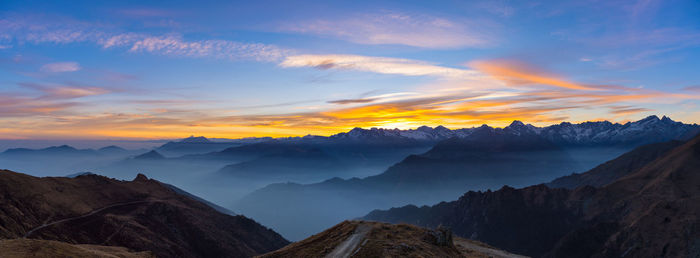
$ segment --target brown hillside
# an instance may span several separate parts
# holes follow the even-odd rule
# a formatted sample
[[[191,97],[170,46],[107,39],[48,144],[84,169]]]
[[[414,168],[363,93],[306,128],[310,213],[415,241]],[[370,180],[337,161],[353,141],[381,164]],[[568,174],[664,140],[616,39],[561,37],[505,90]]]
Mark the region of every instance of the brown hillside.
[[[179,194],[159,182],[140,175],[133,181],[121,181],[95,175],[87,175],[74,178],[53,177],[39,178],[4,170],[0,174],[0,238],[22,238],[55,240],[69,243],[120,246],[139,251],[150,251],[158,257],[184,256],[189,257],[246,257],[275,250],[287,244],[286,240],[276,233],[245,217],[225,215],[200,202]]]
[[[0,257],[7,258],[42,257],[64,258],[73,257],[100,258],[148,258],[155,257],[149,252],[131,252],[125,248],[121,247],[89,245],[75,245],[57,241],[47,240],[25,239],[12,239],[10,240],[0,240]]]

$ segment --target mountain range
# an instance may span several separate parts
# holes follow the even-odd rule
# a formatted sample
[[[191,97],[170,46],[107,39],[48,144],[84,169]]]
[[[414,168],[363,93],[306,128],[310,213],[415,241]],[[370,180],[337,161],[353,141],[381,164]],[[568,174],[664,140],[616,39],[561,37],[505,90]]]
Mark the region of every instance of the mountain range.
[[[700,253],[700,222],[697,217],[700,212],[700,172],[700,134],[691,140],[682,144],[675,142],[645,146],[572,178],[554,180],[550,186],[565,186],[570,188],[551,188],[543,184],[517,189],[505,186],[499,190],[480,192],[470,191],[455,201],[420,207],[412,205],[383,211],[377,210],[367,215],[363,219],[397,223],[402,222],[428,227],[440,225],[451,228],[458,235],[481,241],[513,252],[535,256],[570,257],[698,257]]]
[[[209,139],[202,137],[191,137],[167,143],[155,149],[125,152],[119,147],[79,150],[67,145],[38,150],[14,149],[0,153],[0,164],[5,168],[20,170],[36,175],[65,175],[88,171],[125,180],[134,177],[136,173],[144,173],[151,177],[167,179],[167,183],[187,190],[237,213],[250,216],[277,230],[289,239],[297,240],[349,218],[361,216],[374,209],[412,204],[421,205],[456,199],[466,190],[498,189],[504,184],[519,187],[550,181],[558,177],[580,173],[644,144],[674,140],[683,140],[699,130],[698,125],[676,122],[667,117],[650,116],[642,120],[620,124],[607,122],[562,123],[545,127],[538,127],[517,121],[503,128],[484,126],[451,130],[441,126],[433,128],[425,126],[410,130],[357,128],[331,136],[312,136],[281,138]],[[272,212],[260,203],[269,203],[286,216]],[[311,217],[309,224],[297,223]]]
[[[543,128],[539,128],[516,121],[504,128],[494,128],[487,126],[449,131],[461,133],[460,137],[453,137],[437,142],[427,151],[421,154],[408,156],[379,174],[361,178],[342,179],[337,177],[316,183],[302,184],[292,182],[272,184],[248,194],[234,205],[233,209],[249,215],[274,228],[290,239],[300,239],[347,218],[358,217],[378,207],[392,207],[410,204],[422,205],[457,199],[465,190],[499,189],[503,185],[523,187],[548,181],[577,172],[586,171],[643,143],[659,140],[687,139],[687,135],[697,130],[698,125],[688,125],[653,116],[639,121],[622,124],[614,124],[606,122],[591,122],[576,124],[565,123]],[[397,130],[383,130],[379,129],[362,131],[354,128],[354,133],[340,135],[357,139],[364,137],[402,137]],[[268,203],[276,207],[284,216],[270,212],[258,203]],[[313,218],[310,222],[302,225],[294,222],[304,218]],[[449,130],[438,129],[443,135]],[[563,134],[555,137],[553,131]],[[362,136],[361,132],[367,132],[369,136]],[[616,135],[615,139],[604,135]],[[429,131],[424,127],[421,132]]]
[[[699,191],[700,137],[697,127],[653,116],[621,125],[606,122],[564,123],[541,128],[515,121],[505,128],[482,127],[452,130],[442,127],[422,127],[410,130],[386,129],[356,129],[329,137],[313,136],[271,139],[211,140],[201,137],[190,137],[164,148],[135,152],[111,146],[95,150],[60,146],[37,150],[13,149],[0,153],[0,164],[20,159],[37,165],[36,170],[59,161],[111,161],[98,172],[123,177],[140,170],[169,180],[166,184],[139,174],[132,180],[118,180],[82,170],[73,171],[70,177],[35,177],[6,170],[0,171],[0,251],[16,256],[72,254],[77,257],[86,254],[126,257],[244,257],[352,256],[414,256],[519,257],[513,253],[539,257],[700,257]],[[274,183],[249,193],[232,205],[217,205],[236,198],[233,193],[276,180],[314,181],[314,177],[327,179],[314,183]],[[368,176],[343,179],[349,169],[380,169],[384,172]],[[368,221],[411,224],[395,225]],[[298,242],[290,244],[282,235]],[[360,217],[363,221],[342,221]],[[272,227],[274,231],[247,217]]]

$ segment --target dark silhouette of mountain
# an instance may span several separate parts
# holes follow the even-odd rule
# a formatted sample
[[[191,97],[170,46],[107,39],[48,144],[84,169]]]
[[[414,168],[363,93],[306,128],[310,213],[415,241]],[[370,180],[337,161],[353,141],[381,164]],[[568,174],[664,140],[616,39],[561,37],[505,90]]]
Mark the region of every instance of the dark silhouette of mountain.
[[[200,137],[190,136],[192,137],[185,138],[179,141],[172,141],[162,145],[156,149],[158,151],[167,155],[173,156],[177,156],[193,154],[197,154],[220,151],[230,147],[238,146],[242,144],[240,141],[235,141],[215,142],[201,136]]]
[[[95,175],[95,173],[89,172],[77,172],[79,173],[75,173],[67,175],[64,177],[73,178],[78,177],[78,176]]]
[[[264,180],[269,183],[284,181],[313,182],[331,177],[340,176],[346,177],[355,176],[365,176],[379,173],[383,170],[410,154],[423,152],[431,146],[420,143],[401,145],[370,143],[331,143],[328,139],[320,140],[316,139],[295,141],[283,140],[276,140],[228,148],[222,151],[203,154],[189,155],[177,158],[177,160],[197,162],[202,161],[208,161],[228,164],[219,170],[219,174],[244,179]]]
[[[376,210],[368,214],[364,219],[396,223],[408,223],[428,227],[442,225],[452,229],[457,235],[480,241],[513,252],[534,256],[541,256],[551,249],[559,239],[572,230],[579,221],[580,215],[574,207],[570,207],[568,201],[570,191],[566,189],[550,189],[543,185],[539,185],[520,189],[515,189],[511,187],[504,187],[496,191],[477,192],[471,191],[465,194],[456,201],[440,203],[431,207],[410,205],[385,211]]]
[[[670,142],[657,143],[641,146],[614,159],[604,163],[584,173],[575,173],[571,175],[558,178],[546,185],[553,188],[566,188],[573,189],[581,186],[588,185],[596,187],[600,187],[612,182],[644,166],[684,143],[681,141],[668,141]]]
[[[347,169],[347,165],[317,148],[289,148],[285,149],[281,152],[262,156],[251,160],[225,166],[218,172],[226,175],[249,179],[266,178],[278,178],[282,180],[298,180],[310,174],[312,175],[320,173],[326,174],[330,171],[337,172]]]
[[[103,147],[97,150],[98,152],[103,153],[111,154],[124,153],[125,153],[129,151],[125,149],[118,146],[112,145],[104,147]]]
[[[469,237],[506,250],[535,256],[578,257],[697,257],[700,253],[697,239],[700,239],[700,222],[697,217],[700,212],[700,157],[700,135],[693,139],[668,151],[641,167],[628,165],[635,157],[624,156],[605,164],[609,168],[628,169],[632,171],[606,170],[621,178],[599,188],[586,185],[573,190],[539,185],[518,189],[505,187],[497,191],[468,192],[456,201],[440,203],[436,205],[419,207],[411,205],[384,211],[372,211],[365,219],[397,223],[402,222],[428,227],[442,225],[451,228],[459,236]],[[633,151],[641,155],[649,155],[649,149],[645,147]],[[590,172],[600,177],[601,171],[599,167]]]
[[[275,250],[289,243],[276,233],[243,216],[232,216],[220,213],[203,203],[181,194],[155,180],[149,179],[140,174],[132,181],[121,181],[95,175],[85,175],[74,178],[58,177],[39,178],[4,170],[0,172],[0,239],[22,238],[39,239],[82,244],[120,246],[136,251],[149,251],[159,257],[247,257]]]
[[[454,238],[449,230],[442,229],[432,230],[404,224],[400,225],[362,221],[345,221],[337,225],[304,240],[289,245],[279,250],[259,256],[268,258],[277,257],[422,257],[521,257],[499,250],[478,242],[460,238]]]
[[[201,136],[196,137],[194,136],[190,136],[190,137],[183,139],[179,142],[186,143],[209,143],[212,142],[205,137]]]
[[[166,158],[155,150],[151,150],[151,151],[138,155],[133,157],[133,159],[138,160],[161,160]]]
[[[65,156],[79,156],[77,155],[95,156],[100,154],[94,150],[90,149],[77,149],[73,147],[66,145],[59,146],[54,146],[41,149],[35,149],[19,148],[9,149],[5,151],[0,155],[5,156],[10,156],[14,157],[23,156],[27,157],[28,156],[48,155]]]

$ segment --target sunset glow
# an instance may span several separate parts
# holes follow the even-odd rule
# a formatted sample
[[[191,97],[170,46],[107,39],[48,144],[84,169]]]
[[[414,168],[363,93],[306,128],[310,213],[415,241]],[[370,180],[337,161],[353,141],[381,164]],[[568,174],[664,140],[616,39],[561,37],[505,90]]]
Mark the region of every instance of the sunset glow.
[[[695,16],[700,7],[696,2],[669,3],[661,1],[617,2],[603,4],[595,2],[565,3],[472,2],[460,4],[445,2],[428,9],[418,3],[377,2],[350,4],[329,4],[308,8],[288,3],[230,4],[209,8],[190,4],[117,2],[98,6],[88,1],[72,6],[50,1],[29,5],[21,2],[1,3],[0,22],[0,139],[148,139],[179,138],[191,135],[225,138],[273,136],[331,135],[357,127],[414,128],[424,125],[457,128],[488,125],[503,127],[516,119],[537,125],[605,119],[620,123],[654,114],[665,115],[687,123],[700,123],[700,74],[696,72],[700,58],[700,20]],[[660,22],[662,15],[676,19]]]

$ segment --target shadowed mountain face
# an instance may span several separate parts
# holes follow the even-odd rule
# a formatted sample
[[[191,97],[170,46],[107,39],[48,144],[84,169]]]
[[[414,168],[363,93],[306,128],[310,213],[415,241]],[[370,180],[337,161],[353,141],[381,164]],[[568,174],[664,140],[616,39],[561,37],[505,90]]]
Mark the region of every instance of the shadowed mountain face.
[[[168,186],[140,175],[133,181],[119,181],[96,175],[85,175],[72,178],[39,178],[4,170],[0,174],[0,238],[18,238],[22,237],[85,244],[122,246],[135,251],[150,251],[158,257],[245,257],[278,249],[289,243],[276,233],[243,216],[232,216],[223,214],[203,203],[177,193]]]
[[[609,168],[632,169],[632,171],[607,170],[612,176],[602,177],[600,168],[592,170],[593,176],[603,178],[620,178],[599,188],[584,186],[574,190],[554,189],[541,185],[517,189],[508,187],[492,192],[468,192],[457,201],[441,203],[431,207],[417,207],[412,205],[383,211],[372,211],[365,219],[398,223],[404,222],[428,227],[442,225],[453,229],[457,235],[468,237],[511,251],[536,256],[551,255],[557,257],[697,257],[700,253],[700,221],[696,218],[700,211],[700,159],[700,135],[690,141],[669,151],[639,168],[627,164],[633,157],[627,155],[605,164]],[[648,149],[642,148],[635,151],[641,155],[649,155]],[[587,184],[588,173],[583,173],[581,186]]]
[[[677,147],[685,143],[681,141],[671,141],[669,142],[658,143],[641,146],[610,161],[604,163],[584,173],[576,173],[571,175],[558,178],[546,185],[553,188],[566,188],[573,189],[582,186],[587,185],[596,187],[600,187],[612,182],[644,166]]]

